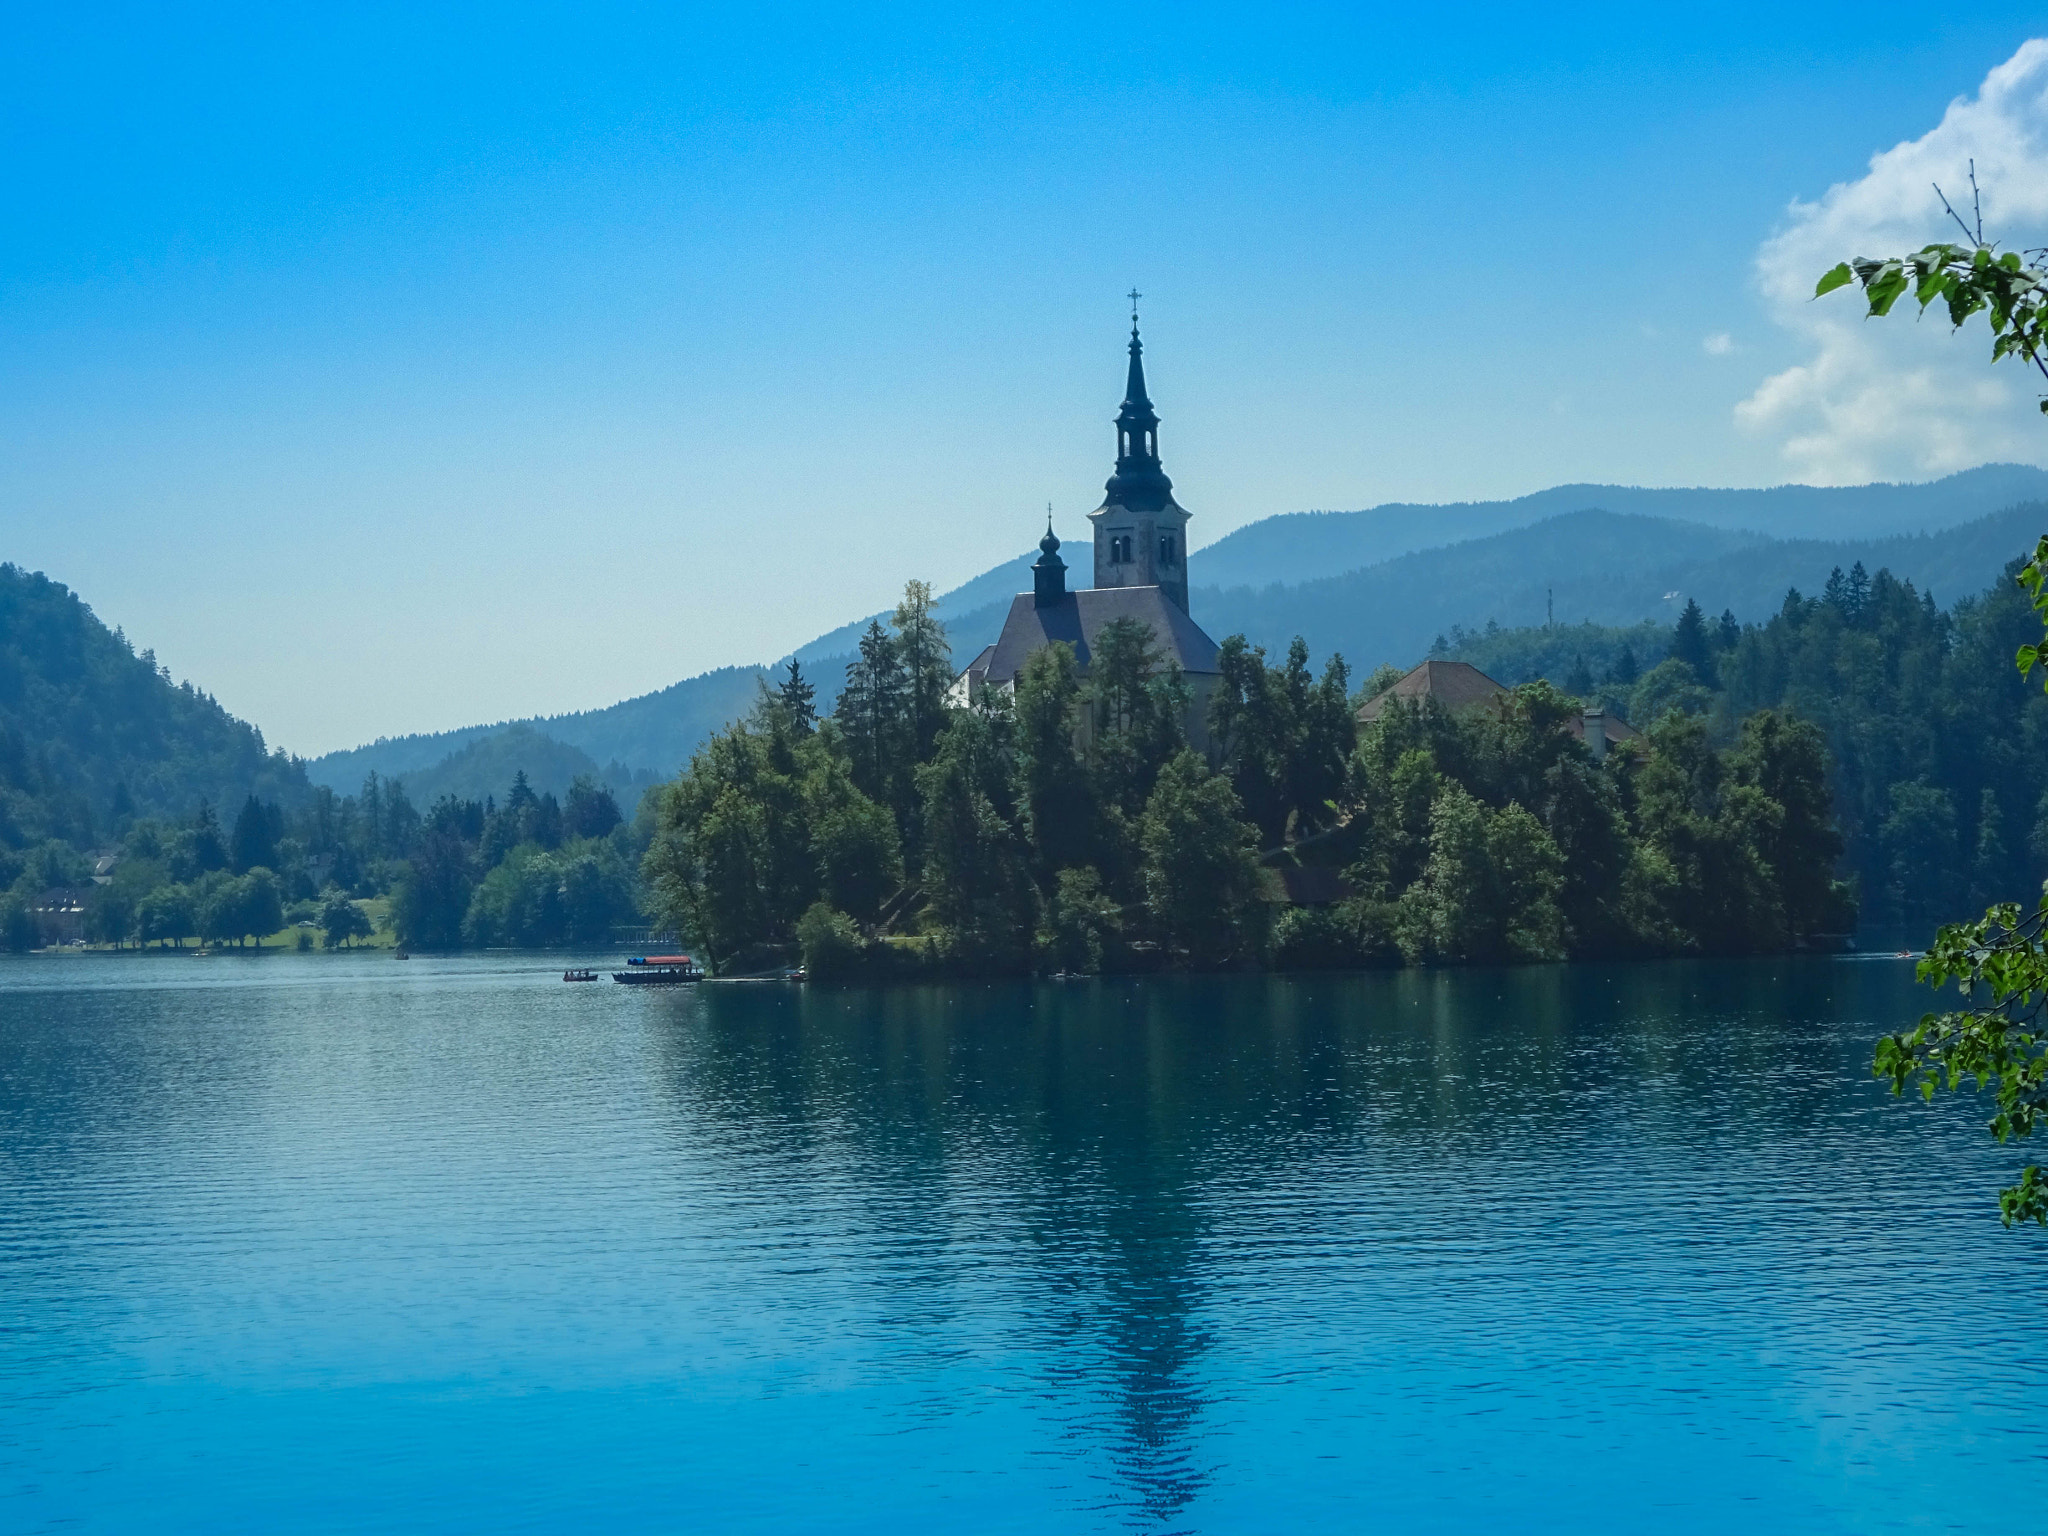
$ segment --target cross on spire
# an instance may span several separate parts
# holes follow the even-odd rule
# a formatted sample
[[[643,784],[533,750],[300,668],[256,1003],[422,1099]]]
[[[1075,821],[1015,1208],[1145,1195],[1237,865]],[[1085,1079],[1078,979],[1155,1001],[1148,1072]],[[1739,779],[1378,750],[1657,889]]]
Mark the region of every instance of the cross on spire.
[[[1127,294],[1132,304],[1132,319],[1135,330],[1138,318],[1137,304],[1142,295],[1135,287]]]

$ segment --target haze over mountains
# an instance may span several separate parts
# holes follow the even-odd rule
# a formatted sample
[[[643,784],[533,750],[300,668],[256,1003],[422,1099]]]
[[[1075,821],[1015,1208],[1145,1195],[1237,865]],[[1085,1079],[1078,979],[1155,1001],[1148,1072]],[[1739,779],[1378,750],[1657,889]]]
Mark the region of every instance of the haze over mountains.
[[[1504,502],[1281,514],[1242,527],[1191,556],[1191,611],[1213,637],[1239,632],[1274,651],[1301,633],[1318,661],[1335,649],[1362,675],[1381,662],[1412,663],[1450,626],[1541,624],[1551,603],[1559,622],[1671,620],[1687,596],[1751,622],[1775,613],[1789,585],[1815,591],[1835,565],[1886,566],[1948,603],[1985,587],[2048,526],[2048,470],[1994,464],[1923,484],[1733,490],[1563,486]],[[537,786],[595,771],[620,788],[673,774],[704,738],[750,707],[765,669],[726,667],[602,709],[385,740],[311,761],[313,780],[352,791],[369,771],[406,778],[411,789],[466,786],[472,772],[448,759],[517,723],[533,733],[464,759],[476,771],[505,772],[524,753]],[[943,595],[940,606],[961,663],[993,638],[1014,594],[1027,589],[1034,548]],[[867,616],[834,628],[792,652],[818,687],[821,708],[833,701]],[[1065,550],[1076,586],[1092,579],[1084,527]]]

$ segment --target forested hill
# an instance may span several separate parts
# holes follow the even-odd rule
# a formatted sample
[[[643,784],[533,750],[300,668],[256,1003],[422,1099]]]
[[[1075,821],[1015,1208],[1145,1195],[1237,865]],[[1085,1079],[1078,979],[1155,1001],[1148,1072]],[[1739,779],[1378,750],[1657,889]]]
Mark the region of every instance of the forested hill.
[[[2013,555],[2030,547],[2048,522],[2048,502],[2016,506],[1939,534],[1829,541],[1785,540],[1661,519],[1591,511],[1563,515],[1528,528],[1408,556],[1324,580],[1264,589],[1197,592],[1192,606],[1213,635],[1240,633],[1277,654],[1299,633],[1319,655],[1338,650],[1363,671],[1386,661],[1405,666],[1421,659],[1436,635],[1453,627],[1541,625],[1552,612],[1559,622],[1615,625],[1674,619],[1688,598],[1715,614],[1730,608],[1742,621],[1759,622],[1778,609],[1789,587],[1816,592],[1834,567],[1885,568],[1946,604],[1983,589]]]
[[[1767,534],[1779,539],[1845,541],[1941,532],[2018,502],[2048,499],[2048,470],[2000,463],[1961,472],[1928,483],[1837,487],[1783,486],[1759,489],[1649,488],[1602,485],[1563,485],[1507,501],[1440,505],[1392,504],[1352,512],[1304,512],[1265,517],[1192,552],[1190,572],[1196,585],[1228,588],[1300,582],[1305,571],[1336,575],[1418,551],[1479,539],[1587,510],[1674,520],[1716,529]]]
[[[148,649],[138,655],[123,635],[109,629],[66,586],[0,563],[0,849],[21,849],[55,837],[85,848],[128,813],[185,818],[204,800],[215,806],[238,806],[249,793],[288,806],[303,802],[312,791],[302,763],[266,748],[261,733],[188,683],[175,684]]]

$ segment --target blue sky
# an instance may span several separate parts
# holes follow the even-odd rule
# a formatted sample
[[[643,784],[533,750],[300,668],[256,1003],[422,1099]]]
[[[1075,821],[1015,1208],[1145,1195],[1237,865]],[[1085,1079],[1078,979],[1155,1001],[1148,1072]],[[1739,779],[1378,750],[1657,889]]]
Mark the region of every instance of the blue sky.
[[[2042,27],[2036,11],[1995,5],[1874,27],[1867,7],[1498,9],[1320,8],[700,12],[650,7],[374,8],[51,8],[15,14],[0,71],[0,557],[46,571],[292,750],[613,701],[714,665],[764,659],[890,597],[909,575],[951,585],[1029,542],[1047,500],[1074,533],[1108,474],[1127,288],[1141,287],[1163,451],[1201,543],[1273,511],[1517,494],[1567,480],[1721,485],[1923,476],[1986,458],[2048,459],[2023,380],[1925,428],[1916,415],[1856,434],[1846,375],[1919,381],[1930,400],[1981,384],[1983,346],[1921,331],[1876,357],[1857,334],[1822,335],[1783,290],[1827,243],[1924,222],[1870,157],[1924,139],[1897,184],[2005,135],[2009,184],[2028,180],[2033,74],[1976,127],[1944,117]]]

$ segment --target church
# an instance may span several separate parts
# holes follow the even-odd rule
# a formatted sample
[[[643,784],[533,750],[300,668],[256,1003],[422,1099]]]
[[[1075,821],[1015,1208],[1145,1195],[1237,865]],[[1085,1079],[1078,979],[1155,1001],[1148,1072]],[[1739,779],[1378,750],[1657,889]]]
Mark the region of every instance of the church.
[[[1190,617],[1186,529],[1190,514],[1174,500],[1172,484],[1160,464],[1157,415],[1147,393],[1136,312],[1134,307],[1125,398],[1116,420],[1117,456],[1102,505],[1087,515],[1093,532],[1093,585],[1069,591],[1066,566],[1049,522],[1032,570],[1033,591],[1015,596],[997,642],[982,650],[954,682],[951,701],[966,706],[990,686],[1012,692],[1032,652],[1059,640],[1070,645],[1085,678],[1094,639],[1103,627],[1119,619],[1134,619],[1148,626],[1162,658],[1180,667],[1189,689],[1188,737],[1197,750],[1208,751],[1207,707],[1219,681],[1218,646]]]

